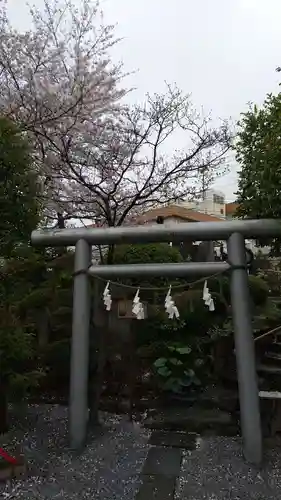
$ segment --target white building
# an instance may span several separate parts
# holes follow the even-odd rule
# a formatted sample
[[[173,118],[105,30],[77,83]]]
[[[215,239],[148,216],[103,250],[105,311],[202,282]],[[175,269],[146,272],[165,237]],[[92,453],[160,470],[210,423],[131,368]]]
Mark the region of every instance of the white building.
[[[238,205],[234,202],[226,203],[225,198],[225,194],[221,191],[213,189],[209,189],[205,194],[204,199],[200,201],[184,201],[177,203],[181,206],[190,210],[194,211],[222,219],[231,219],[235,217],[235,211]],[[247,248],[251,249],[255,253],[260,252],[266,255],[269,253],[269,247],[258,248],[253,240],[246,240]],[[226,252],[226,246],[224,243],[225,250]]]
[[[194,210],[198,212],[204,213],[215,217],[222,218],[222,219],[226,218],[226,208],[227,204],[225,202],[225,196],[223,192],[213,189],[209,189],[205,194],[204,199],[200,201],[183,201],[178,203],[179,205],[184,207],[190,210]]]

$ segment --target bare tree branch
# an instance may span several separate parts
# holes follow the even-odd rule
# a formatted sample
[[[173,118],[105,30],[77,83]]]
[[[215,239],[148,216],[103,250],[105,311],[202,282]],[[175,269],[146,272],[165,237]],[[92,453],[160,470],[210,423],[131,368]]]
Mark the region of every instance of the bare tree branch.
[[[144,104],[131,107],[123,105],[122,98],[127,92],[119,87],[123,68],[111,64],[108,50],[116,43],[112,26],[105,26],[99,12],[98,1],[82,0],[81,7],[77,8],[71,0],[44,0],[44,11],[32,8],[33,29],[22,34],[13,29],[8,22],[5,10],[0,10],[0,110],[2,114],[14,119],[29,137],[34,150],[34,161],[44,187],[46,215],[54,219],[60,213],[60,223],[71,218],[79,220],[96,220],[108,226],[121,225],[136,214],[156,205],[171,202],[198,194],[198,180],[203,173],[208,183],[221,172],[232,139],[226,123],[213,128],[211,119],[193,109],[189,95],[185,95],[175,86],[168,85],[165,94],[148,95]],[[173,149],[173,141],[181,134],[185,147],[180,151]]]

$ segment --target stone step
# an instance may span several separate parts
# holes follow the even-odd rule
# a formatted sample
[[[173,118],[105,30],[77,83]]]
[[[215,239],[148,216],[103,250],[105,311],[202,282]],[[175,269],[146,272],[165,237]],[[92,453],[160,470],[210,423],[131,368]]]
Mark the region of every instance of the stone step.
[[[264,356],[267,361],[267,359],[271,360],[275,360],[280,361],[280,367],[281,365],[281,351],[280,353],[278,352],[267,351]]]
[[[231,413],[237,409],[238,400],[239,398],[237,389],[224,389],[220,387],[207,387],[203,392],[198,395],[196,399],[198,406],[199,406],[205,409],[212,408],[218,409],[224,411]]]
[[[274,375],[281,375],[281,363],[280,366],[265,364],[258,364],[257,367],[257,371]]]
[[[268,350],[266,350],[264,354],[270,356],[274,356],[277,358],[275,359],[280,359],[281,361],[281,345],[279,350],[273,349],[272,350],[272,345],[271,345]]]
[[[236,435],[237,424],[231,413],[226,412],[215,409],[202,409],[202,407],[193,407],[189,408],[181,408],[172,412],[168,410],[159,412],[155,415],[144,420],[144,426],[151,429],[174,430],[172,431],[181,430],[189,432],[201,433],[208,429],[212,429],[219,435]]]
[[[270,352],[272,352],[281,353],[281,343],[277,342],[272,342],[270,345]]]
[[[277,391],[259,391],[259,396],[261,399],[265,399],[280,400],[281,398],[281,392]]]
[[[195,449],[197,445],[198,435],[195,433],[189,433],[185,431],[175,431],[157,430],[153,431],[149,440],[148,444],[154,446],[162,446],[176,448],[186,449],[191,450]]]

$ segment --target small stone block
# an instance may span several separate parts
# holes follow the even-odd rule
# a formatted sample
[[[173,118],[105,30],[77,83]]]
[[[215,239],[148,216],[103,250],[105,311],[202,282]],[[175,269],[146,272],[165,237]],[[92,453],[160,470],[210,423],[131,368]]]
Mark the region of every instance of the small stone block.
[[[153,432],[149,440],[149,445],[160,446],[166,446],[178,448],[183,448],[191,450],[195,449],[196,445],[196,441],[197,435],[194,433],[180,432],[176,432],[170,431],[170,432],[158,430]]]
[[[11,479],[12,475],[12,468],[10,464],[8,464],[5,466],[4,467],[1,463],[0,472],[0,481],[6,481],[10,479]]]
[[[174,496],[176,477],[170,477],[158,475],[149,475],[147,476],[142,476],[143,482],[134,500],[173,500]]]
[[[19,465],[15,465],[13,469],[13,476],[16,478],[22,477],[26,472],[26,465],[24,464],[17,464]]]
[[[178,448],[170,448],[156,447],[150,449],[142,471],[142,475],[156,475],[173,476],[177,476],[180,474],[182,455],[182,451]]]

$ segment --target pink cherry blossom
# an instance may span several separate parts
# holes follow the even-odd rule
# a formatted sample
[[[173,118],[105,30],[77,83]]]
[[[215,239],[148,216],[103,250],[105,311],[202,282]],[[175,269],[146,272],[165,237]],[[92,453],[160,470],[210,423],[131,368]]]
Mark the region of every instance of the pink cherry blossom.
[[[110,56],[110,48],[119,41],[114,38],[114,26],[105,26],[98,1],[82,0],[79,8],[70,0],[45,0],[43,11],[31,7],[32,27],[29,31],[22,33],[14,29],[7,18],[5,3],[0,1],[0,109],[2,113],[17,122],[28,135],[34,155],[34,162],[44,186],[46,215],[54,219],[59,211],[66,218],[98,220],[102,224],[113,226],[122,224],[139,213],[158,204],[171,202],[197,193],[200,173],[208,174],[209,183],[220,171],[230,144],[230,134],[226,123],[214,128],[210,119],[193,110],[189,95],[185,95],[176,87],[167,86],[167,92],[162,95],[148,95],[145,104],[126,107],[123,99],[127,91],[122,87],[123,69],[121,65],[113,65]],[[184,148],[167,155],[167,143],[172,144],[174,135],[178,130],[186,138]]]

